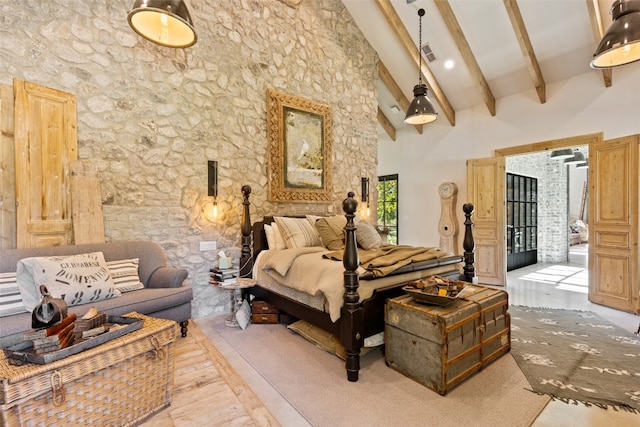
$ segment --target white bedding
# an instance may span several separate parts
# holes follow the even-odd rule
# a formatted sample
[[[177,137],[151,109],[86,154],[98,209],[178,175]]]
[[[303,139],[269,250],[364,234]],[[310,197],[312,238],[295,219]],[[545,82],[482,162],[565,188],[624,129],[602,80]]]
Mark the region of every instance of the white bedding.
[[[280,250],[266,250],[259,253],[254,265],[253,276],[262,287],[269,288],[269,284],[274,282],[310,297],[301,299],[303,303],[328,312],[333,323],[340,318],[340,310],[343,304],[344,284],[344,267],[342,262],[323,258],[323,254],[330,252],[325,247],[306,247]],[[361,301],[371,297],[375,289],[390,285],[419,279],[435,274],[441,274],[460,267],[458,265],[446,265],[425,270],[406,273],[394,276],[385,277],[374,280],[361,280],[358,291]],[[364,272],[363,268],[359,268],[360,273]]]

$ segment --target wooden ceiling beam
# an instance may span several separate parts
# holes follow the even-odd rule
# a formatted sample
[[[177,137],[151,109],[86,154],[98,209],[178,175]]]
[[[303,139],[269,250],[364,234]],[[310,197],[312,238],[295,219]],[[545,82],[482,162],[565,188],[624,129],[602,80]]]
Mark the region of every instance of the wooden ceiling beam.
[[[377,117],[378,122],[393,141],[396,141],[396,129],[380,108],[378,108]]]
[[[417,67],[422,63],[421,72],[426,82],[441,110],[452,126],[455,126],[455,112],[442,89],[425,61],[421,61],[417,46],[404,26],[400,18],[392,5],[390,0],[376,0],[377,5],[401,44],[404,48]]]
[[[496,115],[496,107],[495,98],[482,72],[461,28],[448,0],[435,0],[435,5],[438,10],[462,57],[476,85],[478,86],[487,107],[492,117]]]
[[[527,65],[527,67],[532,78],[541,103],[544,104],[546,101],[546,85],[532,46],[518,5],[516,0],[504,0],[505,6]]]
[[[604,28],[598,0],[586,0],[587,9],[589,14],[592,31],[596,45],[597,46],[600,42],[604,34]],[[606,68],[602,70],[605,87],[612,87],[612,68]]]
[[[399,105],[403,112],[406,113],[410,105],[410,101],[406,97],[397,83],[393,78],[391,74],[381,60],[378,64],[378,69],[379,77],[383,83],[388,89],[393,97]],[[423,125],[414,125],[419,134],[423,134]]]

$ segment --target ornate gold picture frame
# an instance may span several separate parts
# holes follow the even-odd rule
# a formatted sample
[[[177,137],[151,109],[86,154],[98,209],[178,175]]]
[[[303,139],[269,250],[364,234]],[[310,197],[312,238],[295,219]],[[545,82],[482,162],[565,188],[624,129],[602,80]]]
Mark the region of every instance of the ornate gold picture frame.
[[[279,202],[332,202],[331,127],[332,123],[330,106],[268,88],[267,93],[267,112],[269,200]]]

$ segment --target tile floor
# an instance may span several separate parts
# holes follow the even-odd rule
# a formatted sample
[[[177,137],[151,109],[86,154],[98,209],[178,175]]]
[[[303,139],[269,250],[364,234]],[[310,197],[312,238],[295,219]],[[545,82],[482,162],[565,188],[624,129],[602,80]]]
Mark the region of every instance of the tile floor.
[[[588,302],[588,273],[587,266],[588,244],[570,246],[569,262],[565,264],[548,264],[540,263],[509,272],[507,276],[507,290],[511,304],[529,306],[592,311],[615,324],[633,332],[637,331],[640,320],[639,316]],[[616,411],[551,401],[534,423],[533,427],[607,427],[611,426],[622,427],[640,426],[640,414]]]

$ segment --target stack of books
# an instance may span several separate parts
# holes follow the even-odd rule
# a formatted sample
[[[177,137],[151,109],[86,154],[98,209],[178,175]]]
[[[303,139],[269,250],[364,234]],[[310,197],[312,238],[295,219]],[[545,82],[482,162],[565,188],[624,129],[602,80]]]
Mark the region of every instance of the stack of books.
[[[46,328],[33,329],[23,332],[23,341],[31,341],[33,344],[33,349],[36,354],[39,354],[62,349],[74,343],[75,336],[74,331],[76,318],[76,314],[68,314],[63,320],[56,324]]]
[[[210,268],[210,284],[217,286],[227,286],[236,283],[239,276],[239,269],[232,268],[228,269]]]

